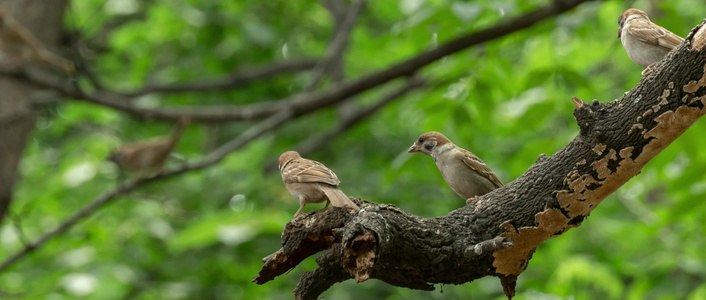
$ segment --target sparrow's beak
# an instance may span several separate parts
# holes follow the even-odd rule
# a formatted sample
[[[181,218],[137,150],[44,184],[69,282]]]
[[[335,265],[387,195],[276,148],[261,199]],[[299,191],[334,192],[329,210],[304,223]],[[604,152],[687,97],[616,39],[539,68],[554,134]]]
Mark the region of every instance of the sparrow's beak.
[[[621,31],[623,31],[619,29],[618,34],[618,36],[616,37],[621,38]]]
[[[408,153],[420,152],[419,151],[420,149],[419,148],[416,144],[416,143],[414,144],[409,148]]]

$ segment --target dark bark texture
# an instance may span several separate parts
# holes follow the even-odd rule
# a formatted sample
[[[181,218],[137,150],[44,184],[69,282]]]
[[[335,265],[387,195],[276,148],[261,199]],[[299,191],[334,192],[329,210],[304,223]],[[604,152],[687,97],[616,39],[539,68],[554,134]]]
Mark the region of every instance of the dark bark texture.
[[[498,276],[509,299],[514,295],[516,278],[525,270],[538,245],[579,225],[602,200],[640,172],[643,167],[706,112],[706,56],[702,50],[706,40],[703,24],[696,27],[683,44],[673,51],[631,90],[620,99],[610,102],[592,101],[588,104],[574,97],[574,115],[580,129],[579,136],[552,156],[540,155],[536,162],[519,178],[442,217],[422,218],[407,213],[391,205],[358,201],[361,207],[358,212],[340,208],[329,208],[309,213],[287,224],[282,236],[282,249],[265,259],[265,264],[253,281],[261,285],[291,269],[307,257],[321,250],[327,251],[317,258],[318,269],[304,273],[294,292],[298,299],[315,299],[334,284],[351,278],[359,282],[375,278],[396,286],[433,291],[432,283],[461,284],[487,276]]]

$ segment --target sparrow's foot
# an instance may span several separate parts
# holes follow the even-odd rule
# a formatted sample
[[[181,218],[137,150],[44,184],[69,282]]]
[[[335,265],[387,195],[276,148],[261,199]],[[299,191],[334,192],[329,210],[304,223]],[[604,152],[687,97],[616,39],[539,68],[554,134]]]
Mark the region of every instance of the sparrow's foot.
[[[654,64],[651,64],[647,66],[641,73],[641,74],[643,77],[647,75],[651,72],[654,67]]]
[[[466,201],[466,203],[467,205],[479,198],[479,196],[473,196],[475,197],[468,198]]]

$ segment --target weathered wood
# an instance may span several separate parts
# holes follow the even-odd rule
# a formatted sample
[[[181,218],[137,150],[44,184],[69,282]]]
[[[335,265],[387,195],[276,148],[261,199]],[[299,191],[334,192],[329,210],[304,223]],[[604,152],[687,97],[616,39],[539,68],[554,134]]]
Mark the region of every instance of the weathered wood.
[[[698,34],[696,41],[691,40],[703,24],[694,29],[683,44],[673,51],[630,91],[620,99],[610,102],[593,101],[589,104],[574,98],[574,114],[580,129],[579,136],[552,156],[540,155],[537,161],[519,178],[442,217],[422,218],[407,213],[391,205],[362,202],[360,211],[354,212],[339,208],[332,208],[311,212],[288,224],[283,235],[282,256],[276,255],[267,261],[254,281],[262,284],[287,271],[303,260],[302,253],[312,254],[320,250],[329,250],[317,259],[319,269],[304,273],[295,291],[297,299],[314,299],[335,283],[348,279],[360,281],[375,278],[396,286],[432,291],[434,283],[461,284],[487,276],[498,276],[509,299],[514,295],[516,278],[525,270],[536,248],[543,242],[579,225],[602,200],[640,172],[643,167],[706,112],[706,55],[703,50],[705,34]],[[334,235],[324,243],[307,243],[302,241],[326,237]],[[470,255],[469,246],[492,250]]]

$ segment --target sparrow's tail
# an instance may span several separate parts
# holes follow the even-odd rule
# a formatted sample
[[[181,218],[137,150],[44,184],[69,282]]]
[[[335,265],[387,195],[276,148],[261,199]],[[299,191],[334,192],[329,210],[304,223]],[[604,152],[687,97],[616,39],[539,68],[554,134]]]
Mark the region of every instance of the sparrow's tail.
[[[360,208],[356,204],[345,195],[339,188],[326,185],[322,183],[322,187],[321,189],[326,195],[334,207],[349,207],[357,210]]]

